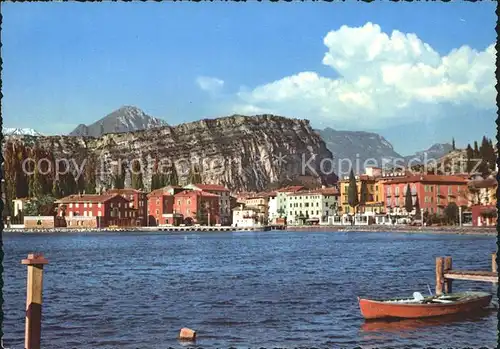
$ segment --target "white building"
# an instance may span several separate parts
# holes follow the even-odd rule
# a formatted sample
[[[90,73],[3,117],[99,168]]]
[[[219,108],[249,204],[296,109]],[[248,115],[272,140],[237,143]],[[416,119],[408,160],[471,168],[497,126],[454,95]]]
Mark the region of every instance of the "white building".
[[[288,201],[288,195],[304,190],[304,186],[292,186],[284,188],[283,188],[276,191],[277,197],[276,195],[277,203],[277,214],[278,218],[287,218],[287,222],[288,220],[288,215],[289,213],[287,201]]]
[[[264,225],[264,214],[257,209],[253,208],[244,208],[242,204],[240,207],[233,209],[232,222],[232,226],[236,228],[251,227],[261,226]]]
[[[279,217],[278,210],[278,206],[277,193],[275,192],[271,192],[273,193],[269,193],[268,200],[268,219],[269,223],[275,223],[277,218]]]
[[[287,194],[287,205],[286,212],[288,225],[313,224],[329,224],[329,217],[337,214],[340,194],[337,188],[323,188],[318,190],[306,191],[300,191],[293,193]]]
[[[25,198],[19,198],[13,200],[13,213],[12,217],[16,217],[17,216],[25,209],[26,205],[29,201],[29,199]]]

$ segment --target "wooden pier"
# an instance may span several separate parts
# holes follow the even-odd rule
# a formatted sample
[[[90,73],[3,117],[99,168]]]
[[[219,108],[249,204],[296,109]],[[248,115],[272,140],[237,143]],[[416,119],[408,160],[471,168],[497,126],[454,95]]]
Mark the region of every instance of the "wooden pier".
[[[436,257],[436,287],[435,289],[436,295],[440,295],[444,293],[452,293],[452,280],[463,280],[487,282],[494,283],[498,283],[497,260],[497,253],[492,253],[491,258],[491,271],[481,271],[459,270],[454,270],[452,267],[452,257],[449,256],[445,257]]]

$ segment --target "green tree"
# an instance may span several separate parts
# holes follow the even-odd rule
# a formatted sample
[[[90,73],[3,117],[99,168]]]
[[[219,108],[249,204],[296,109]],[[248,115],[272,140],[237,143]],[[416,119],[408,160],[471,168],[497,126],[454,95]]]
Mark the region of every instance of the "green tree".
[[[366,181],[361,181],[360,192],[360,196],[359,205],[360,207],[364,207],[365,206],[367,201],[368,201],[368,189]]]
[[[455,202],[451,202],[445,207],[444,211],[444,215],[448,223],[453,223],[454,225],[457,221],[459,212],[459,209],[456,203]]]
[[[51,195],[44,195],[36,199],[33,199],[26,203],[26,205],[23,211],[24,216],[39,216],[37,215],[46,216],[50,216],[55,215],[55,198]]]
[[[174,186],[178,186],[179,185],[178,174],[176,169],[175,164],[172,164],[170,171],[170,178],[169,183],[170,181],[170,185]]]
[[[405,209],[408,214],[409,216],[413,210],[412,193],[411,194],[410,184],[407,184],[405,199]]]
[[[415,216],[418,220],[421,216],[421,210],[419,202],[419,198],[417,194],[415,204]]]
[[[55,198],[61,198],[61,189],[58,180],[54,180],[53,183],[52,192],[52,196]]]
[[[151,191],[161,188],[161,186],[159,184],[159,174],[154,172],[152,173],[151,182]]]
[[[480,154],[477,141],[474,141],[474,146],[473,153],[474,157],[479,157],[480,155]]]
[[[472,160],[474,159],[474,152],[470,144],[468,144],[466,150],[466,160],[467,158],[466,166],[466,170],[469,174],[471,172],[474,166],[474,164]]]
[[[195,165],[194,166],[190,168],[188,176],[188,183],[193,184],[201,184],[202,182],[201,174],[199,170],[199,166]]]
[[[34,173],[35,174],[31,175],[30,182],[30,195],[28,195],[32,198],[36,198],[41,197],[43,193],[42,190],[42,185],[40,179],[41,175],[40,175],[38,166],[35,163],[34,169]]]
[[[353,169],[351,169],[350,176],[349,175],[348,196],[348,203],[353,209],[356,213],[356,208],[358,207],[359,203],[358,192],[356,180]]]
[[[454,137],[453,139],[452,137],[452,150],[456,150],[455,141]]]
[[[141,164],[137,161],[134,161],[132,168],[131,179],[131,184],[132,188],[140,190],[144,189],[143,179],[142,170]]]

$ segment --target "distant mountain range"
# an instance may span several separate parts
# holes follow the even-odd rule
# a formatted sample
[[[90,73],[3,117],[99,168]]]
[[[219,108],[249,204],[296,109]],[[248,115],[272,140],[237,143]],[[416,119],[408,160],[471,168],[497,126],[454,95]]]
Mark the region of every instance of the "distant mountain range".
[[[408,156],[404,156],[395,151],[391,143],[383,137],[376,133],[360,131],[339,131],[328,127],[323,130],[316,130],[325,142],[327,147],[332,153],[335,159],[334,164],[337,171],[341,170],[346,172],[347,166],[347,160],[340,162],[344,159],[349,159],[357,171],[362,172],[364,169],[364,162],[369,159],[373,160],[366,163],[368,165],[377,166],[381,167],[385,164],[393,163],[396,159],[400,159],[396,164],[402,165],[402,162],[406,163],[413,158],[412,164],[424,163],[424,160],[439,159],[448,153],[452,150],[452,145],[447,143],[443,144],[434,144],[429,149],[417,152]],[[356,161],[359,161],[359,170],[356,166]]]
[[[6,136],[14,136],[19,135],[19,136],[23,135],[36,136],[42,136],[42,134],[31,128],[2,128],[3,135]]]
[[[380,166],[391,163],[396,159],[403,159],[405,163],[413,159],[412,164],[423,163],[425,159],[440,159],[451,151],[452,147],[450,143],[435,144],[426,150],[420,151],[408,156],[403,156],[395,151],[391,143],[377,133],[358,131],[339,131],[328,127],[322,130],[315,130],[324,141],[334,158],[334,167],[337,173],[345,171],[348,161],[340,163],[341,169],[337,168],[341,159],[349,159],[357,171],[363,172],[365,160],[373,159],[375,163],[367,163],[367,165]],[[139,108],[132,106],[123,106],[90,125],[79,124],[69,135],[73,136],[89,136],[98,138],[107,133],[118,133],[140,131],[168,125],[166,121],[148,115]],[[42,136],[39,132],[29,128],[25,129],[17,128],[3,128],[4,135],[23,135]],[[359,167],[355,166],[358,160]],[[397,164],[402,164],[400,160]]]
[[[123,106],[90,125],[79,124],[73,131],[68,134],[71,136],[86,136],[99,137],[107,133],[117,133],[130,132],[169,125],[164,120],[147,115],[145,112],[138,108],[133,106]]]

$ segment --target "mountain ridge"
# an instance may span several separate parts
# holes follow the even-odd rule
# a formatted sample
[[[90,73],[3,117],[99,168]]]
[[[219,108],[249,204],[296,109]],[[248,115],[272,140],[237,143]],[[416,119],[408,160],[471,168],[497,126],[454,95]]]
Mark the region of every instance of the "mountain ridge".
[[[132,132],[152,128],[166,126],[168,125],[166,121],[149,115],[142,110],[134,106],[125,105],[117,109],[91,124],[87,125],[83,124],[79,124],[74,130],[69,133],[70,136],[84,136],[99,137],[109,133],[115,133]]]

